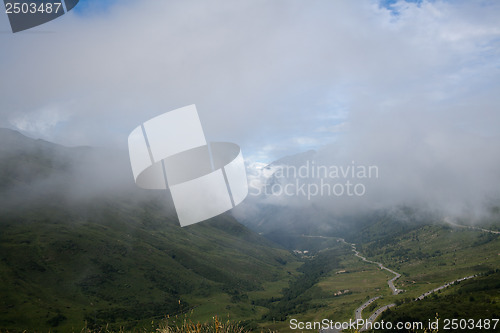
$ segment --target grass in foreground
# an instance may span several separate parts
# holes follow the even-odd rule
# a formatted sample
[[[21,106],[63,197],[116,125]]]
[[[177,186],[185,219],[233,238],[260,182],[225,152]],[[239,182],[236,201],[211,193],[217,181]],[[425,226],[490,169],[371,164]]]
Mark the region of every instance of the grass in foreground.
[[[216,315],[211,322],[207,323],[195,323],[189,320],[184,320],[181,326],[168,326],[168,323],[163,327],[157,329],[156,332],[161,333],[248,333],[252,332],[245,329],[241,326],[239,322],[221,321]]]
[[[82,329],[79,333],[127,333],[131,332],[146,333],[251,333],[257,331],[248,330],[243,327],[240,322],[236,322],[228,320],[224,321],[220,320],[217,316],[213,317],[211,322],[199,323],[195,323],[189,319],[185,318],[180,322],[174,321],[170,322],[166,320],[156,328],[154,326],[150,328],[145,328],[138,330],[130,331],[122,329],[118,330],[111,330],[106,327],[96,330],[90,329],[86,327]],[[266,330],[268,331],[260,331],[260,333],[278,333],[278,331]],[[0,333],[11,333],[8,331],[0,330]],[[24,333],[28,333],[28,331],[21,331]]]

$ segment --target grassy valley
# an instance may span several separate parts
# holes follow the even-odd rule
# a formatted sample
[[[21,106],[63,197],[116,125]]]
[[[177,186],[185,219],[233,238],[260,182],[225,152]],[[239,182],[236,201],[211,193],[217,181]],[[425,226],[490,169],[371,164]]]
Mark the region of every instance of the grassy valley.
[[[486,232],[477,229],[454,227],[442,224],[402,221],[389,216],[384,217],[366,224],[359,234],[359,238],[346,239],[347,242],[365,240],[356,244],[357,249],[370,260],[379,262],[402,275],[395,283],[396,287],[405,290],[397,295],[393,295],[386,282],[395,276],[388,271],[380,269],[376,264],[368,263],[355,256],[349,244],[336,237],[316,236],[302,236],[304,245],[316,238],[320,242],[337,251],[337,266],[320,277],[318,281],[303,292],[301,298],[312,300],[309,307],[300,313],[291,313],[281,322],[270,327],[285,331],[289,331],[289,322],[292,318],[302,321],[320,321],[325,318],[340,322],[347,321],[354,318],[354,311],[367,300],[376,296],[381,296],[363,311],[362,317],[366,319],[378,308],[391,303],[397,304],[383,315],[390,313],[406,314],[412,313],[413,317],[426,322],[430,319],[434,319],[436,312],[443,318],[454,318],[455,312],[450,312],[453,307],[448,304],[446,311],[434,311],[444,304],[437,301],[435,305],[430,306],[438,295],[454,294],[453,301],[461,304],[460,311],[456,311],[459,318],[467,313],[467,308],[476,306],[475,314],[480,314],[485,309],[483,319],[498,312],[498,307],[496,286],[500,280],[496,270],[500,265],[500,235]],[[477,278],[461,282],[460,286],[470,285],[466,291],[453,293],[458,287],[452,286],[435,293],[419,302],[412,301],[424,293],[457,279],[478,274]],[[412,311],[422,306],[429,311]],[[489,293],[491,297],[485,297]]]
[[[328,220],[323,211],[308,230],[307,224],[314,212],[305,211],[296,215],[285,207],[264,210],[266,221],[283,218],[296,219],[292,225],[305,224],[303,228],[263,230],[266,238],[242,225],[229,214],[223,214],[208,221],[183,228],[179,226],[169,193],[138,190],[130,179],[131,173],[117,168],[128,163],[126,156],[115,156],[88,148],[66,148],[45,142],[35,141],[10,132],[0,131],[9,146],[0,149],[0,307],[0,331],[17,332],[80,332],[84,327],[89,331],[171,331],[166,324],[188,328],[191,323],[205,322],[207,329],[217,323],[236,322],[241,324],[223,324],[235,330],[268,330],[288,332],[290,320],[319,321],[325,318],[335,321],[347,321],[354,317],[354,311],[371,298],[379,297],[362,311],[362,318],[368,318],[376,309],[389,304],[396,305],[382,315],[388,320],[410,318],[425,321],[434,318],[434,310],[441,316],[465,316],[472,307],[477,318],[483,313],[493,316],[498,314],[498,288],[500,260],[500,235],[487,230],[500,230],[498,211],[493,210],[490,219],[477,227],[465,227],[445,223],[442,218],[407,208],[335,219],[330,227],[319,228]],[[354,255],[353,243],[362,256],[400,274],[394,285],[403,291],[395,296],[387,284],[394,274]],[[451,281],[471,275],[479,276],[442,290],[418,302],[412,301],[424,293]],[[94,167],[88,161],[101,161],[108,158],[107,168]],[[450,303],[460,304],[451,313]]]

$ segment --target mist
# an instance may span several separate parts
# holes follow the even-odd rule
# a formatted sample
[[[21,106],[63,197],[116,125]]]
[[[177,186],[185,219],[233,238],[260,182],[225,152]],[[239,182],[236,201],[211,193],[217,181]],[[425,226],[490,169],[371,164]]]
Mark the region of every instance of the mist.
[[[129,160],[128,152],[116,149],[89,147],[67,147],[42,140],[37,140],[24,136],[17,132],[5,129],[0,129],[0,138],[4,144],[0,149],[1,178],[0,183],[1,208],[4,210],[23,209],[23,207],[83,207],[97,203],[110,202],[126,202],[130,205],[138,204],[149,200],[162,201],[165,207],[173,208],[168,195],[165,191],[146,191],[137,187],[134,182]]]
[[[283,157],[314,149],[316,164],[328,166],[370,165],[378,167],[378,178],[363,179],[366,192],[361,196],[316,196],[310,200],[298,197],[249,198],[240,211],[251,211],[264,204],[285,207],[309,207],[323,215],[385,209],[402,205],[421,207],[445,216],[470,216],[472,220],[480,218],[499,201],[500,154],[500,93],[499,2],[442,1],[398,2],[392,5],[378,1],[337,2],[327,1],[220,1],[207,3],[200,1],[119,1],[102,10],[74,11],[40,28],[39,33],[1,34],[0,126],[18,130],[27,135],[68,146],[90,146],[123,151],[120,158],[111,160],[95,156],[76,163],[79,173],[88,173],[85,177],[70,176],[67,180],[78,195],[87,196],[133,184],[126,155],[127,134],[139,124],[164,112],[193,103],[197,105],[208,141],[227,141],[239,144],[249,166],[266,165]],[[2,29],[9,30],[4,14],[0,19]],[[48,183],[57,183],[59,175]],[[41,192],[47,184],[39,183]]]

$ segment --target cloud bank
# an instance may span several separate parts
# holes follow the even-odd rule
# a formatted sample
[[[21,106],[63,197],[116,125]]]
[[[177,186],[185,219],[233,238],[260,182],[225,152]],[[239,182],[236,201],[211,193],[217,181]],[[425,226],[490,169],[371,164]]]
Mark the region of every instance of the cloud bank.
[[[210,1],[117,1],[103,11],[93,10],[71,13],[36,30],[17,34],[1,33],[0,126],[19,129],[30,135],[69,145],[92,145],[125,147],[128,134],[138,124],[166,111],[196,103],[208,140],[239,142],[245,156],[256,162],[269,162],[281,156],[313,148],[318,150],[317,159],[325,164],[347,164],[353,162],[379,166],[380,176],[364,200],[371,205],[382,206],[402,202],[423,202],[457,211],[496,197],[499,178],[500,79],[500,4],[496,1],[424,1],[417,3],[398,2],[388,7],[376,1]],[[6,15],[0,15],[0,31],[8,31]],[[326,205],[347,206],[343,201]]]

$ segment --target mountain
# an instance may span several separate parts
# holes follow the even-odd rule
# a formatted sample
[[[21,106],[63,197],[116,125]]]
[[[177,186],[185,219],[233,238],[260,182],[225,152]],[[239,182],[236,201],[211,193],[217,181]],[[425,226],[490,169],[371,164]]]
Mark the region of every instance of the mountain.
[[[426,323],[430,320],[434,321],[437,313],[440,320],[440,330],[462,333],[463,329],[443,329],[444,320],[466,321],[472,318],[478,325],[470,332],[481,332],[480,322],[497,318],[500,311],[499,293],[500,279],[498,268],[500,264],[500,250],[499,218],[492,226],[492,230],[476,227],[446,225],[437,220],[420,220],[415,211],[400,209],[404,212],[392,212],[374,217],[358,228],[359,237],[354,232],[343,241],[337,237],[303,235],[301,238],[310,240],[310,245],[320,243],[329,248],[318,252],[299,269],[304,270],[316,262],[322,269],[317,276],[313,269],[302,276],[302,293],[288,302],[294,306],[290,309],[280,302],[270,311],[270,315],[283,320],[271,328],[287,332],[291,318],[313,322],[326,318],[338,323],[349,322],[366,301],[376,299],[362,310],[362,318],[368,319],[381,308],[392,305],[378,320],[378,327],[382,327],[381,320],[395,325],[386,332],[396,332],[395,323],[408,321]],[[335,250],[334,258],[328,258],[328,264],[334,263],[333,270],[320,260],[322,255]],[[289,290],[296,292],[300,286],[294,285]],[[389,282],[399,291],[394,293]],[[422,295],[426,295],[423,300],[416,300]],[[425,332],[421,329],[414,332]]]
[[[242,204],[233,210],[233,214],[246,226],[273,241],[291,250],[318,250],[327,246],[322,242],[314,241],[302,235],[336,237],[343,237],[357,231],[383,212],[372,210],[368,210],[356,205],[356,198],[350,198],[346,196],[337,196],[329,192],[321,193],[322,184],[326,183],[325,188],[330,189],[336,184],[344,181],[343,177],[336,178],[330,174],[332,167],[318,160],[318,154],[313,150],[300,153],[281,158],[267,165],[252,166],[248,172],[250,184],[249,196]],[[337,207],[343,207],[346,200],[356,209],[337,209]]]
[[[430,223],[450,224],[445,220],[449,219],[445,211],[414,203],[401,203],[397,205],[375,204],[367,198],[353,194],[352,185],[358,183],[369,189],[370,182],[378,179],[363,178],[366,167],[353,161],[344,165],[327,163],[324,157],[311,150],[279,159],[267,165],[249,165],[250,195],[244,202],[233,210],[232,214],[246,226],[273,241],[291,250],[318,250],[326,246],[323,242],[313,241],[306,236],[342,237],[357,243],[373,241],[377,237],[386,239],[411,230],[416,227]],[[497,200],[492,199],[484,205],[485,209],[481,213],[472,210],[468,213],[465,206],[455,219],[460,225],[480,225],[486,228],[497,228],[500,217],[500,206]],[[339,189],[339,196],[333,192],[335,188]],[[348,193],[348,181],[352,192]]]
[[[277,321],[271,328],[289,332],[291,317],[306,322],[319,322],[325,318],[341,323],[354,319],[354,313],[365,318],[376,316],[378,310],[391,306],[383,318],[394,323],[407,320],[426,322],[435,317],[438,311],[441,318],[467,320],[471,314],[475,320],[496,318],[499,311],[498,288],[499,274],[495,271],[500,265],[500,216],[497,202],[493,200],[481,219],[472,219],[464,206],[463,216],[452,218],[440,211],[417,205],[386,206],[375,209],[362,205],[361,200],[350,200],[355,204],[345,209],[337,209],[350,201],[348,197],[325,196],[308,198],[293,190],[291,195],[272,193],[288,186],[292,189],[319,183],[315,167],[325,165],[312,153],[305,153],[279,160],[251,174],[259,193],[251,197],[233,211],[240,221],[253,230],[303,256],[306,260],[301,269],[305,273],[286,289],[281,300],[274,303],[267,315]],[[453,282],[465,277],[473,277],[464,284],[467,288],[452,288]],[[433,296],[423,301],[414,301],[423,294]],[[340,181],[342,177],[337,178],[326,176],[327,180]],[[366,306],[367,300],[375,300]],[[441,297],[440,292],[448,296]]]
[[[394,320],[416,314],[412,318],[427,321],[432,311],[451,302],[461,302],[454,312],[463,317],[473,305],[477,319],[482,308],[495,316],[498,312],[498,286],[500,210],[494,205],[487,219],[473,225],[465,218],[455,219],[415,207],[402,206],[340,214],[317,201],[265,195],[250,196],[232,211],[202,223],[180,228],[169,192],[143,190],[134,186],[127,153],[88,147],[70,148],[39,140],[33,140],[11,130],[0,130],[0,250],[0,332],[46,331],[57,332],[80,331],[85,327],[91,330],[141,329],[154,332],[160,321],[205,321],[215,316],[240,320],[248,328],[290,331],[289,319],[348,321],[356,310],[370,298],[379,297],[365,309],[365,318],[382,306],[397,304],[385,315]],[[263,186],[274,184],[286,185],[290,178],[275,174],[278,168],[293,162],[296,168],[315,156],[313,151],[297,157],[289,157],[269,166],[271,174],[265,174]],[[461,278],[476,275],[463,287],[446,289],[442,294],[419,303],[414,301],[418,296]],[[388,283],[391,279],[400,292],[395,294]],[[393,271],[401,274],[395,281]],[[449,310],[442,315],[455,316]],[[291,253],[283,248],[298,250]]]
[[[29,184],[37,180],[46,178],[53,172],[64,171],[67,167],[68,159],[60,159],[65,152],[65,147],[58,147],[54,144],[41,140],[34,140],[24,136],[18,132],[7,129],[0,129],[0,189],[5,190],[21,184]]]
[[[251,304],[264,295],[279,296],[279,289],[273,285],[286,285],[298,263],[292,255],[240,224],[230,214],[223,214],[208,221],[183,228],[179,226],[169,195],[164,191],[147,191],[136,188],[133,183],[127,154],[108,150],[85,147],[69,148],[43,141],[30,139],[13,130],[1,129],[0,134],[0,277],[0,329],[12,332],[28,330],[59,332],[104,327],[142,327],[146,323],[192,310],[196,318],[208,318],[214,315],[229,315],[238,319],[260,318],[267,308]]]

